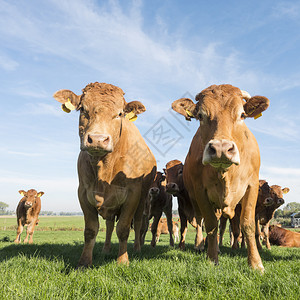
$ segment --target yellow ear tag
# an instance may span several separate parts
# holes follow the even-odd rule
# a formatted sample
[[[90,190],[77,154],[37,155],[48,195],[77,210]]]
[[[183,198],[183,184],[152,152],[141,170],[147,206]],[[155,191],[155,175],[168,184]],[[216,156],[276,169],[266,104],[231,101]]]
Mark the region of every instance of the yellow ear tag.
[[[193,117],[194,119],[194,115],[188,110],[186,110],[186,112],[189,117]]]
[[[132,111],[130,113],[126,114],[125,118],[126,118],[130,121],[135,121],[137,119],[137,115]]]
[[[23,196],[26,194],[23,192],[19,193]]]
[[[254,117],[255,120],[262,116],[262,113],[258,114],[258,115]]]
[[[61,107],[64,112],[69,113],[72,111],[66,107],[65,104],[61,104],[63,105]]]
[[[70,110],[70,111],[75,110],[76,107],[72,104],[69,98],[68,97],[68,101],[64,104],[66,108]]]

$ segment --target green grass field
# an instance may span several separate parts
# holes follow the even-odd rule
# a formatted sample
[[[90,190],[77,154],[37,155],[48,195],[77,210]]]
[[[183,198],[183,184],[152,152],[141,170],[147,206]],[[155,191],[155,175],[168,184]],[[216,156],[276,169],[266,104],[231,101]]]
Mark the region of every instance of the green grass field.
[[[15,238],[16,218],[8,218],[0,217],[0,299],[205,299],[298,299],[300,288],[300,249],[293,248],[287,249],[273,246],[271,251],[263,249],[261,255],[265,268],[265,275],[249,269],[247,263],[247,251],[242,249],[232,252],[229,246],[228,235],[226,231],[224,245],[221,249],[219,266],[215,266],[208,261],[205,254],[198,254],[193,251],[193,244],[195,233],[193,229],[189,228],[187,239],[187,250],[183,251],[168,246],[168,235],[163,235],[156,248],[152,249],[150,245],[151,235],[148,231],[145,244],[140,254],[133,253],[134,232],[130,233],[128,249],[130,262],[130,267],[116,265],[116,260],[118,249],[117,237],[114,232],[111,252],[108,256],[101,253],[105,235],[104,231],[100,230],[94,252],[93,267],[81,272],[75,269],[83,247],[83,217],[40,217],[39,229],[34,232],[34,245],[16,245],[12,242]],[[101,220],[101,228],[106,223]],[[25,231],[20,238],[25,239]]]

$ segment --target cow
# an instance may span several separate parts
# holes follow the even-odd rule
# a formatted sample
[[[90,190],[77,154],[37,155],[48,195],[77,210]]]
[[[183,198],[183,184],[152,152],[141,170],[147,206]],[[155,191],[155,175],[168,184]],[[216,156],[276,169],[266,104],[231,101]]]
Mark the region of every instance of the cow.
[[[283,194],[289,192],[289,188],[280,189],[282,188],[277,185],[270,186],[266,180],[259,180],[259,186],[258,197],[256,206],[255,210],[256,232],[255,230],[256,243],[259,250],[263,249],[260,242],[261,231],[260,230],[260,225],[262,225],[263,230],[264,242],[266,245],[267,249],[271,249],[270,244],[268,238],[268,230],[270,221],[273,217],[276,209],[281,206],[284,202],[283,198]],[[241,212],[238,205],[235,210],[235,214],[234,219],[230,220],[230,224],[233,228],[233,239],[232,248],[235,249],[239,247],[238,242],[239,237],[240,239],[240,231],[239,220]],[[221,216],[220,221],[220,239],[219,246],[223,244],[221,242],[226,224],[227,219]],[[242,236],[242,247],[244,247],[244,239]]]
[[[115,220],[117,220],[116,232],[119,242],[119,250],[117,260],[119,264],[129,264],[127,249],[127,243],[132,220],[134,220],[135,239],[134,244],[134,251],[140,251],[140,232],[145,201],[151,183],[156,173],[156,161],[137,128],[133,123],[137,116],[145,111],[144,105],[140,101],[125,102],[123,89],[111,84],[95,82],[87,85],[82,91],[82,95],[77,95],[69,90],[59,90],[53,96],[58,102],[62,103],[62,109],[66,112],[73,110],[80,111],[79,122],[80,150],[78,161],[78,174],[79,180],[78,197],[84,216],[85,225],[84,234],[84,247],[77,268],[89,267],[92,263],[92,255],[99,227],[98,213],[106,220],[106,240],[102,251],[108,252],[110,248],[110,240]]]
[[[169,232],[167,220],[166,218],[161,218],[159,222],[157,227],[156,242],[157,244],[159,241],[160,235],[163,234],[169,234]],[[174,221],[172,221],[172,233],[174,237],[174,241],[177,242],[179,239],[179,234],[178,223]],[[152,227],[151,225],[150,227]]]
[[[275,245],[285,247],[300,247],[300,233],[291,231],[275,225],[271,225],[269,228],[269,240],[272,245]]]
[[[170,235],[170,246],[174,246],[174,240],[172,234],[172,195],[166,193],[166,179],[162,172],[157,172],[154,180],[152,183],[148,193],[148,197],[144,212],[144,217],[142,233],[142,245],[144,242],[145,236],[148,229],[149,221],[153,216],[153,222],[151,227],[152,237],[151,246],[154,247],[156,246],[157,236],[157,228],[163,212],[165,213],[167,220],[168,231]]]
[[[226,217],[233,218],[236,205],[240,202],[242,206],[241,211],[241,226],[246,238],[248,253],[248,264],[254,269],[259,269],[262,273],[264,269],[255,241],[255,207],[257,199],[259,180],[260,157],[258,144],[254,136],[243,121],[251,116],[257,118],[269,105],[269,101],[266,97],[260,96],[251,97],[247,92],[243,92],[238,88],[228,84],[213,85],[200,92],[196,97],[196,105],[191,99],[185,98],[178,99],[172,103],[172,109],[184,116],[188,120],[194,118],[200,120],[200,126],[194,136],[184,163],[183,175],[184,185],[188,192],[198,218],[204,217],[205,227],[207,234],[208,246],[207,253],[210,260],[218,265],[218,251],[217,242],[218,220],[222,214]]]
[[[285,194],[289,192],[289,188],[285,187],[286,188],[281,188],[281,187],[277,185],[274,185],[270,186],[270,195],[272,200],[270,201],[269,205],[265,205],[263,209],[257,214],[257,224],[256,229],[257,227],[256,240],[258,249],[262,249],[262,248],[259,237],[261,236],[260,228],[260,224],[261,226],[262,224],[263,242],[266,246],[266,248],[270,250],[271,246],[269,240],[269,228],[271,219],[274,217],[275,212],[280,206],[284,204],[283,194]]]
[[[38,217],[41,209],[41,201],[40,197],[45,193],[43,192],[38,192],[34,189],[27,190],[27,192],[23,190],[19,190],[19,192],[23,197],[19,202],[16,210],[17,220],[17,234],[16,238],[14,242],[17,244],[21,242],[21,238],[20,236],[23,231],[24,226],[27,225],[26,239],[25,237],[24,242],[25,243],[33,244],[33,235],[35,227],[39,221]],[[28,240],[29,237],[29,242]]]
[[[181,161],[177,160],[172,160],[167,163],[164,171],[166,175],[166,179],[167,183],[166,187],[166,191],[176,197],[178,202],[178,211],[180,219],[180,237],[179,248],[183,250],[185,249],[185,239],[187,231],[188,226],[188,222],[196,229],[195,246],[194,246],[196,250],[200,251],[204,251],[204,241],[202,231],[202,219],[197,222],[195,213],[187,191],[184,186],[182,174],[183,174],[183,169],[184,167]]]

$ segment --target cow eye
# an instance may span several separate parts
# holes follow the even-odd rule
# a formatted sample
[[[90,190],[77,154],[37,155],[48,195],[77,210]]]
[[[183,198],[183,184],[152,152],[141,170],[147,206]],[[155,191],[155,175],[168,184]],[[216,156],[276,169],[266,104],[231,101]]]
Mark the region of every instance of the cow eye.
[[[180,176],[183,172],[183,170],[179,170],[178,173]]]
[[[241,115],[241,119],[244,120],[246,118],[246,114],[243,112]]]
[[[201,122],[203,119],[203,114],[199,113],[198,116],[198,118]]]

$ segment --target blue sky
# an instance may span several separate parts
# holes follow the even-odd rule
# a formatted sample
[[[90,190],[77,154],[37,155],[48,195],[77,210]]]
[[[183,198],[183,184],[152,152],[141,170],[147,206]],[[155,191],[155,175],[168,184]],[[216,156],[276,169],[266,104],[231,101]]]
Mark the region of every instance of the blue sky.
[[[191,140],[198,126],[197,121],[188,122],[170,111],[171,102],[187,95],[194,97],[198,92],[212,84],[229,83],[247,91],[252,95],[263,95],[270,99],[270,108],[257,120],[246,120],[247,125],[255,135],[260,146],[261,156],[260,177],[270,183],[289,187],[290,191],[285,197],[286,202],[299,201],[300,185],[300,116],[299,112],[300,72],[300,1],[170,1],[106,1],[84,0],[6,1],[0,0],[0,66],[1,128],[0,200],[9,204],[9,209],[14,210],[20,198],[17,190],[33,188],[46,193],[42,198],[42,210],[80,212],[77,196],[77,179],[76,162],[79,151],[78,114],[74,112],[67,114],[62,111],[59,103],[52,98],[53,93],[60,89],[69,89],[78,94],[88,83],[97,81],[111,83],[124,89],[126,101],[138,100],[143,102],[148,110],[137,118],[136,125],[144,136],[157,159],[159,169],[163,168],[166,162],[176,158],[184,161]],[[164,139],[156,134],[162,129],[164,133]]]

